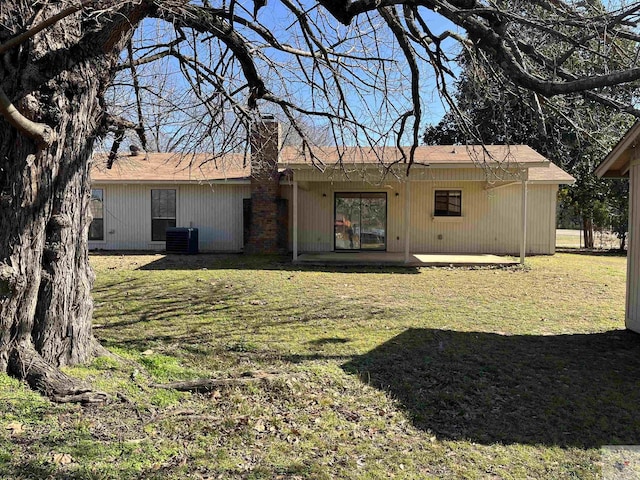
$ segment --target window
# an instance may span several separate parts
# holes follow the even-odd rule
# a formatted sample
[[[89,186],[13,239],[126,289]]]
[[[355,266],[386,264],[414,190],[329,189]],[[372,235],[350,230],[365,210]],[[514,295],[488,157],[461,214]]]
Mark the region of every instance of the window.
[[[166,229],[172,227],[176,227],[176,190],[172,189],[153,189],[151,192],[151,206],[152,228],[152,241],[166,241]]]
[[[435,201],[434,216],[454,216],[461,217],[461,202],[462,190],[435,190]]]
[[[88,239],[91,241],[100,241],[104,240],[104,218],[103,195],[103,189],[91,189],[90,210],[93,217],[89,229]]]

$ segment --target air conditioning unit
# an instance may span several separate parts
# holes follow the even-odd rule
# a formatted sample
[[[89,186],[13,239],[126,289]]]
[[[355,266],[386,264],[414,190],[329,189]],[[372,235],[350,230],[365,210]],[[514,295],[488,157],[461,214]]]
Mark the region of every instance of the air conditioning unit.
[[[193,228],[171,227],[166,230],[166,253],[185,254],[199,254],[198,237],[198,228]]]

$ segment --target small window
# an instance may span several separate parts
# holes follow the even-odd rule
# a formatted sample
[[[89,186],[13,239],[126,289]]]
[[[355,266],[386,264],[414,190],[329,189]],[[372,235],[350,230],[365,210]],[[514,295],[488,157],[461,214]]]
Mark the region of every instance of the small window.
[[[462,194],[461,190],[435,190],[435,201],[434,216],[454,216],[461,217],[461,198]]]
[[[151,194],[152,241],[166,241],[166,229],[172,227],[176,227],[176,190],[172,189],[152,189]]]
[[[104,240],[104,217],[103,194],[103,189],[92,189],[91,193],[90,210],[93,218],[90,224],[88,238],[91,241],[100,241]]]

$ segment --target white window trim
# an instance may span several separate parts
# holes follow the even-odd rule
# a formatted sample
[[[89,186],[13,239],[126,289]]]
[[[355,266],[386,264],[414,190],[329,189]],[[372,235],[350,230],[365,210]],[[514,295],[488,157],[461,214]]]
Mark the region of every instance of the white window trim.
[[[102,216],[103,222],[103,240],[88,240],[89,245],[103,245],[107,243],[107,232],[108,234],[106,215],[106,190],[104,186],[92,186],[90,190],[98,190],[98,189],[102,190],[102,196],[103,218]]]
[[[179,224],[180,189],[178,185],[164,185],[160,184],[150,186],[147,193],[147,197],[149,200],[149,208],[148,212],[149,216],[149,223],[148,238],[150,239],[147,243],[150,245],[162,245],[166,244],[166,241],[152,240],[153,231],[152,226],[152,190],[175,190],[176,194],[176,215],[175,219],[177,228]]]

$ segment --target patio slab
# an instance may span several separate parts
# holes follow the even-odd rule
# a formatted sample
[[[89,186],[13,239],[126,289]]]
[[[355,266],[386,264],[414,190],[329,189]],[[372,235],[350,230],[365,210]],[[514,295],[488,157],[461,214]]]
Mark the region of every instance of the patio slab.
[[[375,252],[320,252],[318,253],[308,253],[300,254],[294,263],[316,265],[339,265],[386,266],[409,266],[413,267],[430,266],[492,266],[515,265],[519,263],[519,259],[509,256],[502,256],[487,254],[423,254],[419,253],[411,254],[407,263],[403,253]]]

